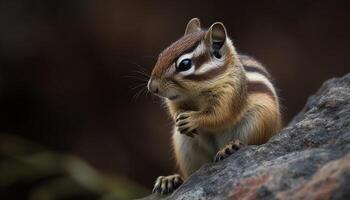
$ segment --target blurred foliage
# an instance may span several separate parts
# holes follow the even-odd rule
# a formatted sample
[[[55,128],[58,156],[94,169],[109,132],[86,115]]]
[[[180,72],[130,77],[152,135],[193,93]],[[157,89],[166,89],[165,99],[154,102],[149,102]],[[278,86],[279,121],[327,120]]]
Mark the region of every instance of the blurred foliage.
[[[5,134],[0,134],[0,177],[1,199],[20,199],[39,200],[84,199],[99,199],[103,200],[122,199],[131,199],[143,196],[148,192],[144,188],[124,178],[119,177],[107,174],[103,174],[96,171],[86,163],[78,158],[70,155],[63,155],[49,150],[42,146],[30,142],[17,136]]]

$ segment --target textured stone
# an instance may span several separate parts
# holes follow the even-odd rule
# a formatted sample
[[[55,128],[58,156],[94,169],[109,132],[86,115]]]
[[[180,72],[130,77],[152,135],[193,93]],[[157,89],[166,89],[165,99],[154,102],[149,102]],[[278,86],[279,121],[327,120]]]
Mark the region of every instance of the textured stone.
[[[265,144],[258,146],[247,146],[220,162],[206,164],[196,172],[179,188],[171,196],[163,197],[156,195],[149,196],[144,199],[213,199],[217,200],[224,199],[238,199],[242,200],[261,199],[350,199],[350,79],[350,73],[343,77],[326,81],[316,94],[310,97],[302,111],[278,134]]]

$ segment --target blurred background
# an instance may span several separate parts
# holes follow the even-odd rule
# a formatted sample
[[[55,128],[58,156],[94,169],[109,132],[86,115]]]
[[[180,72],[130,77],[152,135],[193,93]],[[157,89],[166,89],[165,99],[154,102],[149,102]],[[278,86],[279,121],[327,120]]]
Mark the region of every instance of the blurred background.
[[[58,194],[65,190],[42,188],[59,177],[67,176],[86,190],[92,190],[91,195],[85,192],[84,199],[97,199],[105,192],[114,193],[118,199],[140,197],[150,191],[157,176],[176,172],[170,144],[171,122],[159,99],[143,94],[140,90],[147,78],[142,74],[144,70],[149,73],[156,61],[159,52],[183,35],[187,22],[193,17],[199,17],[204,28],[216,21],[223,21],[238,51],[253,56],[266,65],[274,77],[281,97],[285,124],[303,107],[307,97],[315,92],[325,80],[349,73],[350,22],[349,1],[227,1],[141,1],[73,0],[69,1],[53,0],[49,1],[39,0],[24,1],[16,0],[1,0],[0,5],[0,126],[1,152],[0,169],[2,194],[6,199],[17,198],[46,199],[54,190]],[[95,186],[95,180],[106,181],[111,184]],[[91,177],[93,187],[86,182],[86,177]],[[67,155],[74,164],[66,165]],[[49,155],[59,156],[54,163]],[[41,178],[31,176],[35,171]],[[32,167],[34,171],[23,172]],[[51,167],[59,168],[52,171]]]

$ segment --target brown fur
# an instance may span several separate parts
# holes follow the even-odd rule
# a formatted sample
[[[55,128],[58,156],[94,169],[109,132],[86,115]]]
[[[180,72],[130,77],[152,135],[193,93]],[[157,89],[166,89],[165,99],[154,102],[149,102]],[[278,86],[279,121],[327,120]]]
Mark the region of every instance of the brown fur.
[[[196,128],[198,134],[192,138],[180,133],[176,126],[173,135],[173,143],[176,159],[183,177],[187,177],[205,163],[212,161],[216,153],[231,141],[237,139],[246,144],[262,144],[281,129],[281,119],[278,98],[266,82],[262,81],[249,81],[246,73],[258,73],[266,77],[270,80],[270,75],[261,64],[252,58],[238,55],[228,37],[220,49],[223,59],[215,63],[219,66],[206,69],[202,73],[180,74],[176,71],[166,74],[178,57],[191,50],[201,43],[207,48],[201,55],[193,55],[192,60],[197,70],[210,61],[217,61],[211,54],[212,37],[210,39],[211,30],[194,32],[200,21],[192,20],[186,30],[187,34],[161,53],[150,78],[159,80],[159,87],[166,97],[167,93],[174,92],[186,97],[178,101],[166,100],[171,117],[175,121],[179,115],[187,114],[190,120],[185,122]],[[215,33],[217,38],[226,37],[226,30],[221,23],[215,23]]]
[[[239,55],[239,58],[243,65],[246,71],[254,71],[262,74],[267,77],[267,78],[271,80],[271,76],[270,74],[262,64],[255,59],[249,56],[245,55]]]
[[[275,100],[276,99],[274,94],[272,92],[264,83],[260,82],[248,82],[248,93],[252,94],[257,93],[264,93],[268,95]]]
[[[244,67],[245,71],[250,72],[255,72],[259,73],[263,75],[269,79],[271,79],[271,75],[265,70],[262,68],[254,66],[250,66],[244,65]]]
[[[281,126],[281,119],[279,107],[277,102],[273,99],[272,99],[270,95],[265,93],[251,93],[248,97],[248,110],[254,113],[251,116],[251,123],[254,124],[250,131],[246,129],[247,133],[243,142],[249,145],[253,145],[262,144],[266,142],[272,136],[280,130]]]
[[[195,66],[196,66],[196,70],[200,68],[204,63],[210,60],[210,54],[206,52],[206,53],[200,55],[192,58]]]
[[[192,33],[185,35],[177,41],[172,44],[167,48],[160,54],[157,62],[152,72],[152,76],[159,77],[163,74],[165,70],[169,68],[176,59],[187,51],[196,46],[196,44],[203,39],[205,32],[203,31],[197,31],[199,32]]]

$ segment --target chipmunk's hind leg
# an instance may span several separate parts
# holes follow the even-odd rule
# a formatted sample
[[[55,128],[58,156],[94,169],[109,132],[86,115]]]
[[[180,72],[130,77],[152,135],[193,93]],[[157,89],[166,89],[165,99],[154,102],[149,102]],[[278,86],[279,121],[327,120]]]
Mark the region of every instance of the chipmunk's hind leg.
[[[178,174],[173,174],[175,175],[165,176],[159,176],[157,179],[152,192],[155,193],[159,193],[162,195],[169,194],[171,193],[180,186],[183,182],[183,181],[180,175]]]
[[[222,149],[219,151],[217,153],[215,157],[214,162],[217,162],[226,158],[237,151],[241,148],[245,146],[240,140],[234,140],[236,141],[232,141]]]

